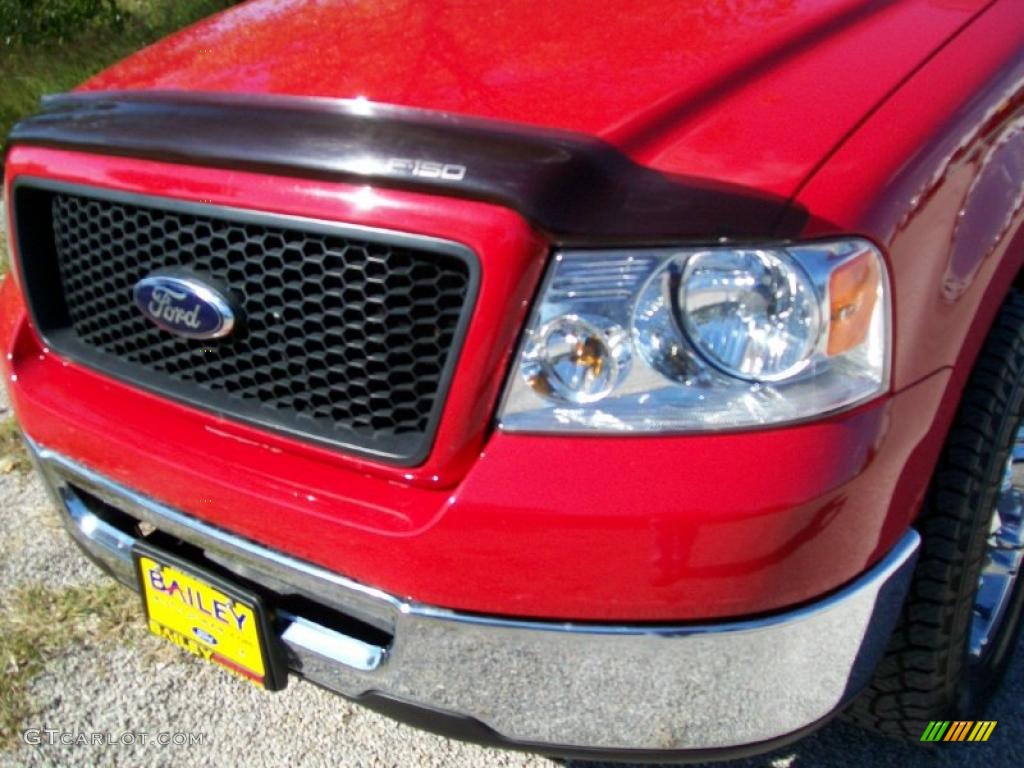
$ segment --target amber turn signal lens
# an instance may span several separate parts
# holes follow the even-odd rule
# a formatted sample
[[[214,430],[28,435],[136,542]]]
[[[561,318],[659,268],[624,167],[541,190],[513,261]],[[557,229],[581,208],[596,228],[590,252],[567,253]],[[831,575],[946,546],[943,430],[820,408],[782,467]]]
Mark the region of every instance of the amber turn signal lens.
[[[874,307],[879,295],[881,276],[879,264],[874,253],[866,251],[836,269],[831,275],[829,281],[830,313],[830,326],[826,353],[832,357],[848,351],[863,343],[869,331]]]

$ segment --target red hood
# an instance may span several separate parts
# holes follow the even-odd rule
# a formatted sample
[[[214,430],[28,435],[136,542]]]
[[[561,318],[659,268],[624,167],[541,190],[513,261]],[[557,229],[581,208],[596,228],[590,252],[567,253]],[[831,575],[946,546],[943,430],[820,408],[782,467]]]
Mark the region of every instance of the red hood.
[[[90,80],[84,89],[184,89],[355,98],[579,131],[606,139],[642,163],[667,171],[721,179],[789,196],[823,156],[910,72],[988,3],[984,0],[905,0],[899,3],[858,0],[739,0],[651,1],[626,10],[588,0],[536,3],[531,0],[478,3],[412,0],[254,0],[198,24],[139,53]]]

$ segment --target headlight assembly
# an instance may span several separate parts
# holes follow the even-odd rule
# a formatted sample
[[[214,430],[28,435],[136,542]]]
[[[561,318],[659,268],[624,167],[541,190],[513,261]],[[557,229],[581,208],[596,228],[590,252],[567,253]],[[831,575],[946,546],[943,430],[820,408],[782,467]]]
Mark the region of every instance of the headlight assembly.
[[[562,252],[556,255],[530,321],[500,415],[501,428],[511,431],[685,432],[783,423],[801,420],[853,406],[881,393],[888,384],[890,303],[884,259],[869,242],[853,239],[774,247],[709,247]]]

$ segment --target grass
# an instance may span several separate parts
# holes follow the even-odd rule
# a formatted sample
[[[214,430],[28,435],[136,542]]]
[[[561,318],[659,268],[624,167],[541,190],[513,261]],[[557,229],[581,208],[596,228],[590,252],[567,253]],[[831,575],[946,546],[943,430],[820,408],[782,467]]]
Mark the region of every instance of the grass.
[[[16,589],[0,606],[0,749],[15,742],[20,724],[33,713],[26,689],[28,682],[43,670],[45,664],[66,649],[78,644],[90,645],[120,642],[127,636],[144,636],[141,607],[135,594],[115,583],[58,589],[40,585],[30,585]]]
[[[0,137],[5,137],[15,122],[37,110],[40,96],[47,93],[66,91],[125,56],[186,25],[235,3],[230,0],[116,0],[123,17],[119,24],[91,24],[77,35],[36,45],[6,45],[2,19],[0,19]]]
[[[24,444],[21,438],[18,426],[13,417],[8,417],[0,421],[0,474],[8,474],[12,472],[28,473],[32,468],[30,460]]]

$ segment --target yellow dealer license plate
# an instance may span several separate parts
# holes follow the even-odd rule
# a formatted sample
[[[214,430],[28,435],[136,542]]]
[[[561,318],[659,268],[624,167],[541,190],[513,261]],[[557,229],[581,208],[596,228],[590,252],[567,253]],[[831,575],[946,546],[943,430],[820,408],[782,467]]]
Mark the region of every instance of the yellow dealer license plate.
[[[218,664],[261,687],[276,689],[282,687],[287,675],[280,673],[268,646],[269,628],[261,600],[257,594],[241,588],[214,574],[202,571],[180,558],[145,544],[137,544],[134,553],[149,629],[154,634],[205,660]]]

